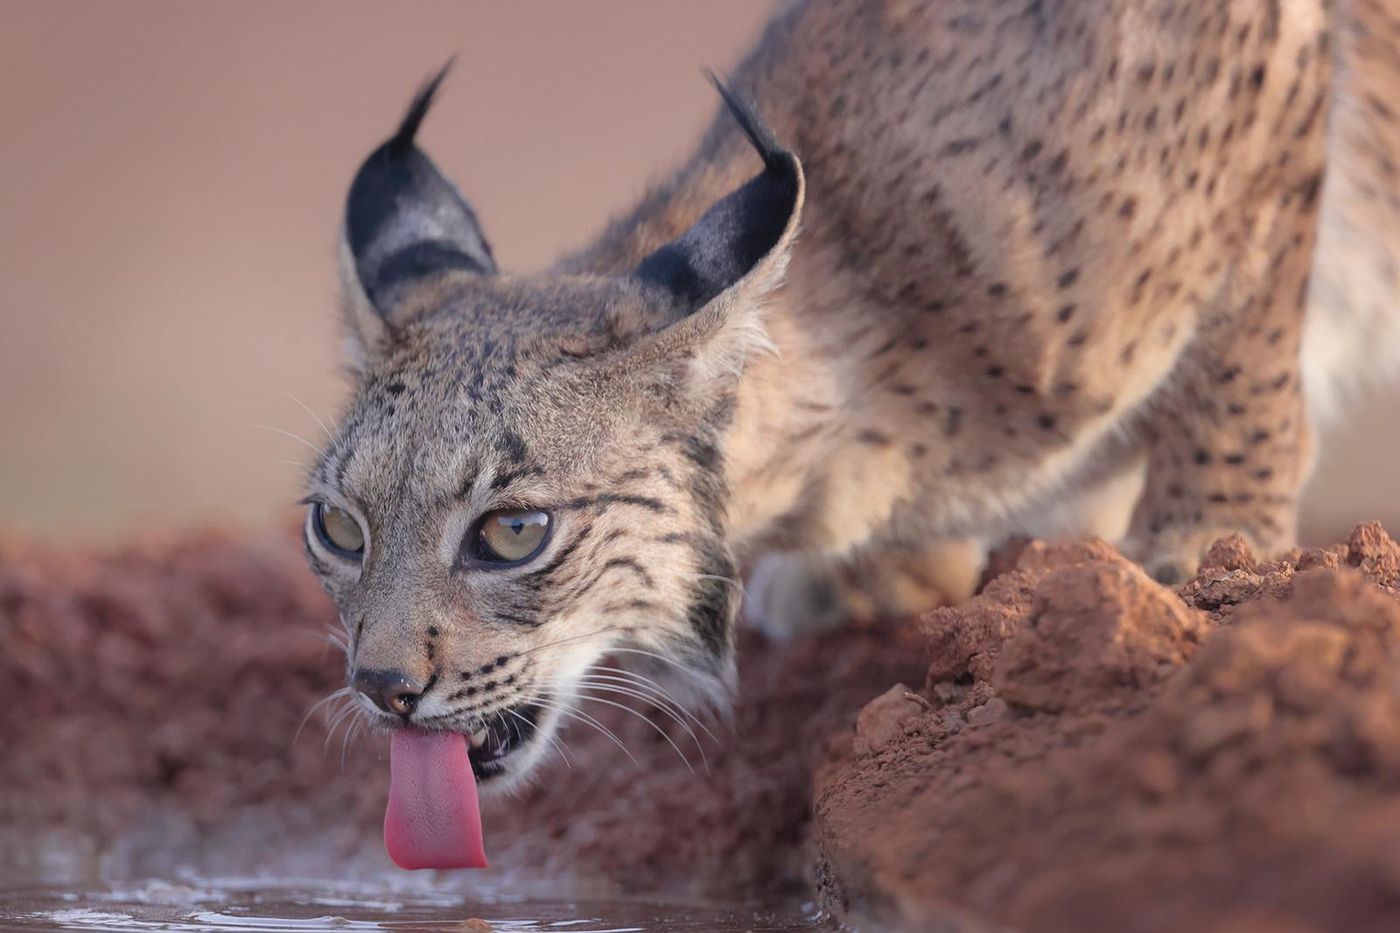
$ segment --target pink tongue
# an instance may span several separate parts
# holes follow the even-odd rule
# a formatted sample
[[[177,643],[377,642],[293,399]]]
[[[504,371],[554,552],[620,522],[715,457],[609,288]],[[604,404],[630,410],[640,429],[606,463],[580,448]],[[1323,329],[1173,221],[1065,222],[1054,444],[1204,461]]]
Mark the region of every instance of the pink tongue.
[[[468,755],[465,736],[456,733],[434,732],[403,728],[393,731],[391,743],[391,784],[384,826],[385,845],[391,859],[403,869],[487,868],[475,782]]]

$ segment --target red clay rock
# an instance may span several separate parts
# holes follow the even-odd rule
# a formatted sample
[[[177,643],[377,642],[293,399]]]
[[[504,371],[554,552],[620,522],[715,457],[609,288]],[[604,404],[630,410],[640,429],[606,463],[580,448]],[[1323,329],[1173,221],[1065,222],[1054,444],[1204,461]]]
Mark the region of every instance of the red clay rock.
[[[857,719],[852,747],[855,754],[864,755],[875,753],[906,733],[905,723],[925,712],[930,707],[928,703],[901,683],[897,684],[863,707]]]
[[[1141,569],[1118,557],[1108,562],[1079,564],[1046,576],[1037,589],[1032,608],[1001,648],[992,681],[998,695],[1013,706],[1027,710],[1057,711],[1089,709],[1106,704],[1121,704],[1123,691],[1135,692],[1153,684],[1190,658],[1209,627],[1174,595],[1153,582]]]
[[[1003,645],[961,643],[944,636],[966,612],[969,629],[985,632],[991,608],[976,601],[940,615],[929,640],[937,652],[929,669],[934,686],[976,657],[997,656],[986,678],[953,695],[932,694],[928,721],[966,720],[964,729],[920,732],[915,721],[876,756],[844,755],[839,744],[818,774],[815,875],[824,901],[841,916],[903,928],[1157,931],[1394,930],[1400,894],[1400,608],[1392,589],[1400,549],[1376,526],[1362,526],[1346,545],[1259,564],[1236,542],[1224,542],[1182,593],[1198,610],[1168,608],[1174,595],[1123,568],[1118,559],[1047,548],[1060,567],[1034,579],[1047,560],[999,588],[1017,599],[998,604]],[[1067,634],[1033,619],[1046,609],[1083,612],[1085,629]],[[1008,691],[1021,701],[978,717]],[[1210,631],[1209,617],[1230,623]]]
[[[974,599],[960,606],[936,610],[925,617],[922,626],[928,638],[931,661],[928,674],[928,685],[968,676],[981,681],[989,678],[1003,643],[1030,608],[1037,584],[1051,571],[1095,560],[1119,560],[1117,552],[1102,540],[1050,546],[1038,541],[1029,543],[1019,550],[1014,568],[993,578]]]

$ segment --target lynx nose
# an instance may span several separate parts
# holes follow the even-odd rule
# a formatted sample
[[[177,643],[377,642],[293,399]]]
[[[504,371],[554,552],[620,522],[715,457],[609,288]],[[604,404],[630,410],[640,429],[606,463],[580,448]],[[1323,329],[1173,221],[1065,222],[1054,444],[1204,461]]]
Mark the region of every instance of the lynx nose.
[[[412,681],[402,672],[390,670],[361,670],[354,675],[353,684],[355,689],[370,699],[377,707],[386,712],[407,718],[411,715],[424,690],[422,685]]]

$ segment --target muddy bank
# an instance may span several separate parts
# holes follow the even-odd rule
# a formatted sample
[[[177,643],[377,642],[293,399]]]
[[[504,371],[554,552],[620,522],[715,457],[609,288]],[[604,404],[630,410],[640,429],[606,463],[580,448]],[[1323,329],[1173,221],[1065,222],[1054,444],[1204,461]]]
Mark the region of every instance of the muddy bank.
[[[528,791],[485,803],[490,872],[443,875],[436,883],[468,891],[769,895],[816,890],[835,914],[869,923],[923,929],[1312,931],[1394,929],[1400,896],[1400,548],[1377,526],[1361,526],[1345,544],[1259,565],[1238,541],[1218,545],[1202,574],[1178,592],[1158,586],[1104,544],[1029,545],[972,601],[890,630],[854,628],[783,649],[743,634],[741,696],[732,724],[713,723],[701,750],[660,714],[649,724],[617,709],[590,708],[629,750],[578,726],[565,733],[572,769],[556,758]],[[384,856],[380,831],[388,775],[385,737],[332,728],[307,709],[343,682],[333,608],[303,568],[296,541],[202,535],[96,554],[0,544],[0,880],[201,876],[402,877]]]
[[[16,882],[39,877],[156,876],[187,868],[209,877],[248,874],[337,877],[399,874],[383,853],[381,829],[388,776],[386,736],[359,734],[347,742],[351,719],[331,731],[319,713],[301,722],[316,701],[343,684],[342,656],[328,636],[339,627],[331,605],[305,569],[297,541],[278,536],[249,542],[206,534],[94,555],[0,544],[0,879]],[[626,753],[600,734],[574,726],[563,736],[573,767],[554,759],[529,790],[483,804],[491,871],[443,877],[451,885],[598,893],[769,894],[807,890],[804,875],[812,772],[829,736],[849,730],[860,707],[892,682],[923,676],[922,639],[911,625],[906,638],[852,629],[779,651],[751,633],[743,634],[740,698],[732,723],[711,722],[702,749],[663,715],[650,716],[666,737],[633,715],[595,704],[587,708],[624,743]]]
[[[871,703],[818,771],[815,872],[821,897],[837,914],[912,929],[1064,931],[1233,931],[1394,930],[1400,915],[1400,548],[1376,525],[1358,527],[1346,544],[1258,564],[1238,539],[1218,544],[1200,575],[1178,593],[1160,587],[1104,545],[1031,546],[973,602],[929,615],[921,625],[931,657],[926,676]]]

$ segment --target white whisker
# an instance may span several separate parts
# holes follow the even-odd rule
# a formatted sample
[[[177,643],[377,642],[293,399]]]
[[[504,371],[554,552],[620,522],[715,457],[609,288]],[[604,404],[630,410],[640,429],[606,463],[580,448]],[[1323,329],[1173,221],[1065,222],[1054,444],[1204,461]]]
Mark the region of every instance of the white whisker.
[[[631,715],[645,723],[660,735],[673,749],[691,773],[694,773],[694,768],[680,748],[664,729],[640,712],[616,701],[589,695],[580,695],[579,699],[603,704],[620,710]]]
[[[354,737],[362,726],[364,721],[363,717],[356,715],[352,720],[350,725],[345,731],[342,738],[342,749],[340,757],[340,772],[344,774],[348,749]]]
[[[329,441],[334,441],[334,436],[320,416],[304,402],[292,393],[288,393],[288,397],[292,400],[310,415],[316,422]]]
[[[595,631],[583,633],[532,647],[518,652],[511,657],[522,657],[542,650],[591,638],[617,631],[626,631],[626,627],[612,626]]]
[[[708,762],[703,746],[696,732],[681,714],[690,715],[687,711],[679,708],[651,693],[629,686],[619,686],[615,677],[600,681],[586,675],[581,682],[589,688],[631,697],[645,702],[657,708],[684,730],[697,747],[708,771]],[[716,738],[701,723],[700,725],[712,739]]]
[[[345,721],[357,711],[357,702],[351,698],[331,716],[323,746],[323,753],[327,752],[337,730]]]
[[[595,718],[585,712],[551,700],[536,696],[530,701],[544,708],[553,710],[562,715],[574,717],[588,724],[607,737],[628,757],[637,768],[641,769],[641,764],[620,739],[603,725]]]
[[[720,581],[736,588],[742,588],[742,583],[737,579],[721,575],[702,573],[683,573],[679,575],[690,577],[694,579],[707,579]]]
[[[350,695],[351,688],[347,686],[334,691],[311,705],[301,720],[292,740],[292,744],[294,747],[306,724],[315,713],[327,704]]]
[[[578,699],[591,701],[617,708],[643,721],[661,736],[670,745],[693,774],[694,769],[688,758],[666,731],[644,714],[621,703],[583,693]],[[684,729],[697,746],[708,772],[709,766],[705,753],[696,735],[685,722],[669,710],[656,704],[654,700],[638,692],[614,686],[583,683],[583,690],[597,690],[650,701],[665,712]]]
[[[561,758],[565,763],[569,770],[573,771],[573,764],[560,742],[552,735],[546,734],[546,738],[550,743],[559,753]],[[524,717],[513,708],[508,707],[503,710],[508,713],[531,729],[536,729],[535,725]],[[499,718],[501,710],[496,714]]]
[[[716,742],[720,741],[703,721],[654,679],[633,671],[604,665],[596,665],[588,671],[590,676],[605,677],[609,675],[617,675],[617,680],[650,692],[663,699]]]
[[[301,443],[315,452],[324,458],[325,454],[322,448],[297,434],[289,431],[272,426],[259,424],[255,424],[253,427],[269,431],[283,436]]]

